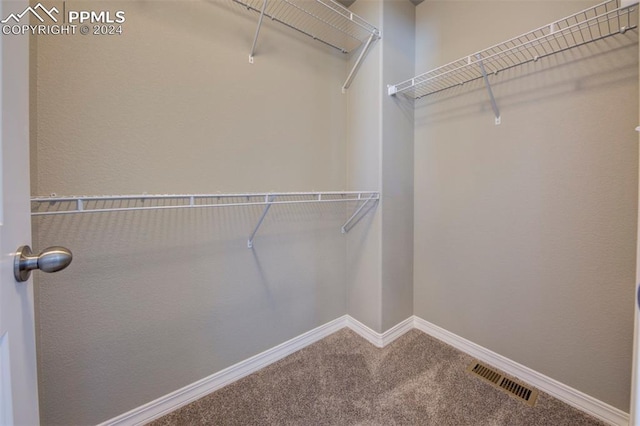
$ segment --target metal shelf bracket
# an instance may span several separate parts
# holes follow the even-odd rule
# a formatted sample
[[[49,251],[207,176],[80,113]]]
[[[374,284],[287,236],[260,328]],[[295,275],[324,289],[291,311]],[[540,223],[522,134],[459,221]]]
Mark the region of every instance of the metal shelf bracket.
[[[266,204],[262,214],[259,219],[257,224],[253,231],[248,240],[247,247],[252,250],[253,246],[253,241],[257,232],[264,220],[273,202],[275,197],[267,195],[265,197],[265,202]]]
[[[495,124],[497,125],[501,124],[501,119],[500,112],[497,105],[486,71],[480,54],[477,55],[478,63],[490,98],[491,104],[495,117]],[[471,62],[471,57],[469,57],[469,62]]]
[[[249,57],[249,63],[253,64],[254,62],[254,55],[257,42],[265,13],[266,8],[268,0],[263,0],[263,4],[259,18],[254,39]]]
[[[345,82],[342,87],[342,93],[344,94],[350,86],[362,63],[364,59],[368,53],[371,47],[372,43],[380,37],[379,33],[372,33],[367,40],[361,52],[347,78]]]
[[[342,225],[341,230],[343,234],[348,232],[367,214],[370,209],[374,207],[378,199],[375,195],[371,195],[359,206],[348,220]],[[370,202],[372,202],[368,209],[364,213],[360,215],[363,210]]]

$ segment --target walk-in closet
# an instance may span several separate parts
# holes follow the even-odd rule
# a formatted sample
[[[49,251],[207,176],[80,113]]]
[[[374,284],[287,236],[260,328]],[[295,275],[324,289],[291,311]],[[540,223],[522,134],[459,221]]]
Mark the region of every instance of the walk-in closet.
[[[85,425],[253,424],[638,425],[635,347],[637,298],[639,87],[638,3],[632,0],[354,0],[47,1],[2,1],[0,9],[1,93],[0,247],[3,255],[0,301],[0,424]]]

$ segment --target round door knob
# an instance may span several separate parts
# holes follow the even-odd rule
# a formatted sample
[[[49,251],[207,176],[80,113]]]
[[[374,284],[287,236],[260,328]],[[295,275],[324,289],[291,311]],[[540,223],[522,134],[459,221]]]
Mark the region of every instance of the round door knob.
[[[38,255],[33,255],[30,246],[26,245],[18,249],[14,258],[14,274],[16,281],[23,282],[29,279],[31,271],[35,269],[39,269],[46,273],[56,272],[66,268],[71,262],[73,257],[71,251],[64,247],[55,246],[47,248]]]

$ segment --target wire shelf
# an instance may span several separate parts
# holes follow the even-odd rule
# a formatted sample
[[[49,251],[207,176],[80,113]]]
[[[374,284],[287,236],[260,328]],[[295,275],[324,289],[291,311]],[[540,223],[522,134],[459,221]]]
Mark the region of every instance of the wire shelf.
[[[237,4],[241,5],[251,11],[261,14],[264,6],[264,16],[274,21],[284,25],[343,52],[348,53],[359,47],[371,37],[379,38],[380,34],[378,29],[360,17],[333,0],[267,0],[232,0]]]
[[[132,211],[206,208],[223,207],[252,206],[264,206],[263,211],[247,241],[247,248],[253,249],[255,236],[273,205],[349,202],[359,204],[353,213],[339,229],[343,234],[349,232],[370,210],[376,206],[380,196],[379,192],[367,191],[363,192],[320,192],[274,193],[223,194],[186,194],[146,195],[83,196],[59,197],[55,195],[48,197],[35,197],[31,199],[31,216],[41,216]]]
[[[286,204],[327,203],[355,201],[376,200],[380,197],[379,192],[366,192],[311,192],[289,193],[259,193],[237,194],[208,194],[146,195],[82,196],[59,197],[54,195],[50,197],[35,197],[31,199],[31,216],[42,216],[72,214],[171,209],[194,208],[230,207],[239,206],[260,206]]]
[[[390,96],[400,92],[416,99],[482,78],[487,74],[492,74],[533,61],[543,57],[637,28],[638,24],[636,10],[637,1],[621,0],[609,0],[602,3],[511,39],[465,57],[387,88]]]

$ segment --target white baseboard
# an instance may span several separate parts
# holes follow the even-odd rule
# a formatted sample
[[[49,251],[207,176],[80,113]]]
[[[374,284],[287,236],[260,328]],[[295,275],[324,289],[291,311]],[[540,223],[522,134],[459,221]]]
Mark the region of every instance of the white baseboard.
[[[442,341],[474,357],[532,385],[538,389],[560,400],[609,424],[619,426],[629,426],[629,414],[544,375],[496,353],[450,332],[427,321],[414,316],[414,327],[437,339]]]
[[[382,336],[367,326],[357,320],[353,317],[347,316],[346,326],[359,335],[368,341],[372,344],[377,347],[382,347]]]
[[[161,417],[210,393],[236,381],[281,359],[345,327],[349,328],[377,347],[384,347],[414,327],[470,355],[528,383],[548,394],[601,420],[615,426],[625,426],[629,424],[629,415],[620,410],[500,355],[415,316],[410,317],[383,333],[378,333],[350,316],[345,315],[259,354],[185,387],[102,423],[97,426],[128,426],[141,425]]]
[[[382,334],[382,347],[384,347],[414,328],[414,322],[413,317],[410,317],[394,326]]]
[[[236,381],[281,359],[335,332],[347,326],[348,316],[345,315],[270,349],[187,386],[114,418],[102,423],[97,426],[128,426],[141,425],[161,417],[212,392]]]
[[[378,333],[373,330],[352,317],[347,315],[346,326],[367,340],[375,346],[380,348],[384,347],[402,335],[414,328],[413,317],[410,317],[383,333]]]

